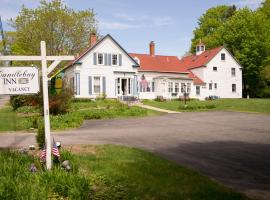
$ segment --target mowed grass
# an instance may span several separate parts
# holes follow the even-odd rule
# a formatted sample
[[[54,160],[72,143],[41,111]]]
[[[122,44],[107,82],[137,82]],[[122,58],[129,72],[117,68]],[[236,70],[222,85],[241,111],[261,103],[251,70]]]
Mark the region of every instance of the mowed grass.
[[[70,128],[76,128],[81,126],[84,120],[99,119],[125,118],[130,117],[140,117],[151,116],[161,114],[157,112],[149,110],[134,106],[130,107],[115,100],[99,100],[95,101],[87,100],[76,100],[71,103],[71,108],[67,113],[50,117],[51,128],[54,130],[62,130]],[[0,109],[0,131],[7,131],[32,130],[37,128],[38,120],[40,123],[43,119],[38,108],[28,106],[20,107],[14,112],[10,106]]]
[[[125,199],[123,200],[138,199],[146,200],[153,199],[168,199],[209,200],[213,199],[226,200],[241,200],[247,198],[241,194],[195,172],[179,166],[169,161],[163,159],[153,154],[138,149],[112,145],[104,145],[100,146],[78,146],[66,148],[70,150],[61,150],[62,160],[69,159],[72,165],[72,172],[67,172],[54,165],[54,169],[49,172],[43,171],[37,159],[33,156],[23,155],[19,153],[5,150],[0,151],[0,199],[86,199]],[[29,173],[28,168],[31,163],[35,163],[38,167],[38,172],[34,173]]]
[[[187,107],[184,107],[184,101],[181,101],[175,100],[163,102],[147,100],[143,101],[144,104],[160,108],[165,109],[176,111],[197,111],[216,110],[237,111],[245,112],[264,113],[270,113],[270,99],[219,99],[215,100],[211,100],[205,101],[193,100],[187,101]]]

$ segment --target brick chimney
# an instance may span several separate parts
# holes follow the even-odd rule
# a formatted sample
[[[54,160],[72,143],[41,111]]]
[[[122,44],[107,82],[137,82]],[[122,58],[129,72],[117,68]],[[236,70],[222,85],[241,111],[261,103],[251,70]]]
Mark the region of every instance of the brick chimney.
[[[155,44],[152,40],[149,45],[150,54],[151,56],[155,56]]]
[[[89,46],[91,47],[96,44],[97,40],[97,38],[96,33],[91,33],[89,39]]]

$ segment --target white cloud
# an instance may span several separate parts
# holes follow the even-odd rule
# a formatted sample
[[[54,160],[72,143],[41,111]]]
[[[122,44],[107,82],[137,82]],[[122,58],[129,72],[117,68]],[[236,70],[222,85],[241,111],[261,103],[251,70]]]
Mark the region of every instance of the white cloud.
[[[158,17],[153,17],[145,15],[136,16],[132,16],[124,13],[117,13],[119,14],[115,14],[112,16],[116,19],[114,20],[108,21],[104,20],[100,20],[100,25],[101,29],[111,30],[114,29],[119,29],[123,30],[126,29],[143,28],[152,27],[157,27],[166,26],[172,24],[173,22],[172,18],[168,16]]]

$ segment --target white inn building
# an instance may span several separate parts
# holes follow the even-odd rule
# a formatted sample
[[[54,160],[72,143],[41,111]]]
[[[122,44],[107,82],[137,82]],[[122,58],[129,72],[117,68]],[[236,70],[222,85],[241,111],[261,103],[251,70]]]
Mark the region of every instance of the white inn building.
[[[196,54],[181,58],[174,56],[155,55],[155,42],[151,42],[149,46],[149,54],[127,53],[109,34],[97,41],[96,36],[92,34],[90,37],[90,45],[88,49],[74,60],[68,66],[64,68],[64,77],[74,89],[75,97],[80,98],[95,98],[105,94],[107,98],[120,98],[124,96],[133,96],[142,99],[154,99],[161,96],[167,99],[177,98],[182,97],[186,91],[190,98],[204,99],[210,96],[215,96],[221,98],[242,98],[242,67],[226,48],[222,46],[214,49],[206,50],[205,45],[201,43],[197,45]]]

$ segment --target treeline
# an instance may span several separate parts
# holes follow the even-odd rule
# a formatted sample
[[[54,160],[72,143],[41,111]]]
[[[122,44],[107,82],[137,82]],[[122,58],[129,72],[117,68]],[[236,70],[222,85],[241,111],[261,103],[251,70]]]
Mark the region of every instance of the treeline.
[[[198,19],[198,27],[194,30],[194,34],[190,51],[195,53],[195,47],[200,39],[205,43],[208,49],[223,45],[236,57],[243,67],[243,89],[244,95],[248,94],[252,97],[270,97],[270,0],[265,0],[258,9],[252,10],[246,7],[244,8],[238,9],[234,6],[226,6],[224,5],[211,8]]]

